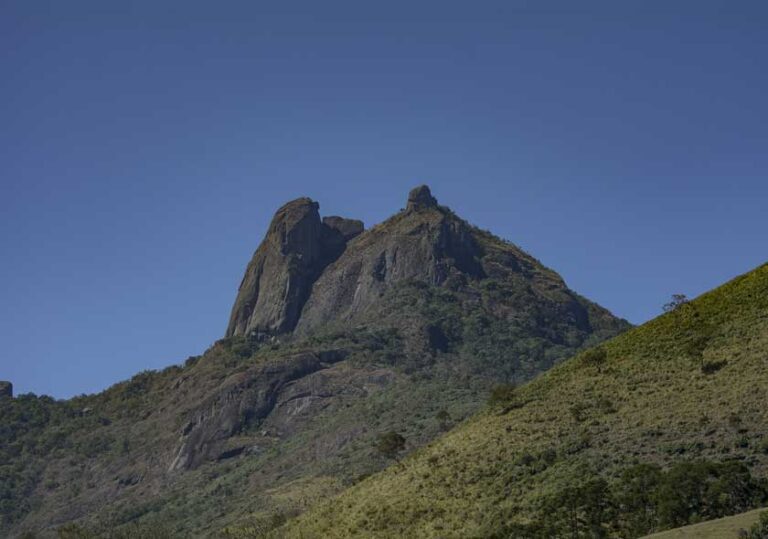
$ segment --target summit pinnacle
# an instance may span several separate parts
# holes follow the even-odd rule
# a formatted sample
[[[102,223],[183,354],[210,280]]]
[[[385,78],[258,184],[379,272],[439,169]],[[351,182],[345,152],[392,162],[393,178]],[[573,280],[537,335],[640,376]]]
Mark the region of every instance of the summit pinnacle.
[[[429,208],[437,206],[437,200],[432,195],[430,189],[427,185],[421,185],[411,190],[408,197],[407,210],[413,210],[417,211],[421,209]]]

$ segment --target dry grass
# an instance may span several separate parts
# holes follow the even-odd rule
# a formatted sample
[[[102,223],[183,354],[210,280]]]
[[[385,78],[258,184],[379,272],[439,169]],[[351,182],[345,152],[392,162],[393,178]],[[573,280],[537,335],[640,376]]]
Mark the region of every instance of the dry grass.
[[[733,516],[723,518],[662,532],[647,536],[647,539],[736,539],[740,530],[749,530],[752,525],[757,522],[759,514],[766,509],[759,509]]]
[[[600,369],[577,356],[519,389],[518,398],[525,405],[502,415],[497,408],[485,411],[412,456],[402,464],[374,476],[284,526],[279,533],[292,537],[485,537],[509,523],[530,520],[542,497],[593,472],[612,479],[633,463],[655,463],[665,466],[678,461],[704,458],[712,460],[736,459],[749,465],[755,475],[765,477],[768,466],[768,416],[764,404],[768,399],[768,264],[701,297],[688,306],[662,316],[603,345],[608,357]],[[691,357],[688,344],[704,324],[708,338],[702,357]],[[549,464],[532,466],[526,455],[540,463],[539,455],[554,451],[557,458]],[[701,363],[726,362],[712,374],[702,372]]]

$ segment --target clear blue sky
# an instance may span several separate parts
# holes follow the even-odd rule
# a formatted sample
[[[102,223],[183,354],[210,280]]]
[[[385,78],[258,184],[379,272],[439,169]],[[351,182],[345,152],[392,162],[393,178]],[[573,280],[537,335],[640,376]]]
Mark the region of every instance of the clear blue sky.
[[[223,334],[240,277],[277,206],[303,194],[320,201],[322,213],[362,218],[368,227],[402,208],[409,187],[428,182],[439,200],[470,221],[516,243],[562,274],[572,288],[637,324],[657,315],[671,293],[697,294],[766,261],[768,185],[768,3],[762,1],[434,2],[0,1],[0,378],[13,381],[17,390],[63,397],[100,390],[141,370],[163,367],[199,353]]]

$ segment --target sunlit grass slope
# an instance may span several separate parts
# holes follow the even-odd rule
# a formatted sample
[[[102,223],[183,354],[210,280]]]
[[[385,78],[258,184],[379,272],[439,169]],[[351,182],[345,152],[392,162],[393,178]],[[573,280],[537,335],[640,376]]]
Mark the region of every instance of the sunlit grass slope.
[[[674,529],[647,536],[647,539],[737,539],[740,530],[748,531],[757,522],[760,515],[766,509],[757,509],[745,513]]]
[[[658,465],[665,470],[682,461],[734,462],[744,466],[756,478],[766,477],[768,463],[768,264],[763,266],[600,346],[606,355],[584,352],[517,390],[509,402],[493,406],[398,464],[356,485],[276,531],[290,537],[515,537],[513,530],[545,516],[546,501],[565,489],[596,477],[612,485],[629,468],[645,463]],[[622,535],[616,530],[601,526],[593,536]]]

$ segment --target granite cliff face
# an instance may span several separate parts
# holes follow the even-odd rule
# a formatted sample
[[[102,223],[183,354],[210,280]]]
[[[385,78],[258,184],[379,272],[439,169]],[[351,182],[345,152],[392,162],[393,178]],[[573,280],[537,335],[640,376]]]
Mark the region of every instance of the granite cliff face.
[[[343,252],[346,242],[362,232],[362,222],[335,217],[328,217],[321,221],[318,211],[319,204],[307,198],[300,198],[284,205],[275,214],[265,238],[253,256],[240,286],[225,336],[254,335],[263,338],[288,332],[294,328],[314,282],[326,266]]]
[[[427,187],[421,186],[410,193],[406,209],[380,225],[362,234],[347,246],[344,252],[324,270],[316,282],[297,325],[297,333],[306,334],[330,321],[349,323],[376,306],[384,293],[398,283],[417,280],[428,285],[456,287],[485,276],[481,261],[483,251],[472,233],[471,227],[448,210],[439,206]]]
[[[380,315],[385,302],[380,300],[389,291],[403,283],[417,282],[458,292],[463,301],[477,302],[481,300],[483,286],[498,282],[509,295],[495,294],[495,299],[486,301],[487,306],[501,317],[513,316],[516,310],[526,311],[544,304],[552,312],[545,316],[565,319],[581,331],[591,333],[596,306],[571,292],[558,275],[518,248],[472,226],[438,203],[427,186],[422,185],[409,192],[406,209],[370,230],[364,230],[362,222],[335,217],[320,218],[317,203],[305,198],[288,203],[277,212],[266,236],[248,266],[235,302],[226,336],[247,336],[258,339],[290,335],[307,336],[335,325],[357,323]]]
[[[179,450],[170,467],[170,471],[197,467],[206,460],[230,458],[246,450],[246,446],[225,448],[224,444],[229,438],[245,429],[249,424],[262,423],[277,407],[285,404],[280,398],[292,384],[342,359],[344,354],[302,352],[290,355],[268,365],[260,365],[230,378],[193,413],[183,428]],[[291,395],[292,400],[307,395]]]

